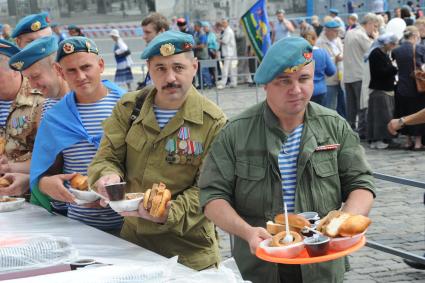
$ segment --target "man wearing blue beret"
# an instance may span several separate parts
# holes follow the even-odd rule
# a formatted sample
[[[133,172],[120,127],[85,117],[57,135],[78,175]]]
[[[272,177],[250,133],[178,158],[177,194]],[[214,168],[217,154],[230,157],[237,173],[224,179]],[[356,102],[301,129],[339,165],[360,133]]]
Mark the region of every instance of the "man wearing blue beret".
[[[29,44],[19,52],[10,58],[9,63],[10,67],[19,71],[21,71],[22,75],[27,78],[33,88],[38,89],[46,99],[43,104],[42,113],[41,117],[44,118],[45,112],[58,102],[64,95],[70,91],[67,83],[60,74],[56,62],[56,55],[58,48],[58,44],[54,35],[37,39]]]
[[[28,186],[30,161],[39,122],[43,100],[42,96],[32,91],[27,80],[23,78],[20,72],[10,69],[8,63],[10,57],[19,52],[19,48],[12,43],[0,38],[0,145],[0,174],[10,181],[11,185],[5,188],[0,188],[0,195],[17,196],[22,196],[29,190],[29,184]]]
[[[346,121],[334,112],[310,101],[313,92],[314,60],[312,56],[312,46],[304,39],[297,37],[290,37],[278,41],[268,50],[255,75],[256,83],[263,84],[266,92],[266,100],[252,107],[232,119],[220,133],[214,142],[204,163],[198,184],[201,189],[200,202],[207,217],[224,230],[236,235],[233,254],[244,279],[254,282],[292,282],[344,282],[345,258],[309,265],[292,265],[274,264],[263,261],[254,255],[261,241],[272,237],[266,229],[266,222],[281,214],[285,203],[290,213],[314,211],[324,218],[331,210],[341,209],[350,213],[367,215],[373,203],[374,193],[373,177],[358,138]]]
[[[339,12],[337,9],[332,8],[330,9],[329,10],[329,14],[332,19],[340,24],[339,31],[339,35],[342,39],[344,37],[345,31],[345,24],[343,20],[338,16]]]
[[[157,216],[145,209],[142,201],[137,211],[120,213],[126,218],[120,237],[167,257],[179,255],[179,262],[196,270],[201,270],[217,264],[219,259],[218,245],[214,226],[200,211],[197,178],[202,161],[213,140],[226,121],[225,115],[215,104],[197,92],[191,83],[199,67],[193,52],[194,40],[192,35],[176,31],[167,31],[156,36],[148,45],[142,54],[142,58],[147,60],[147,66],[153,82],[152,86],[125,95],[117,105],[112,115],[104,124],[104,136],[98,151],[89,168],[89,181],[97,187],[98,191],[106,196],[105,185],[123,181],[127,183],[126,192],[143,192],[162,181],[171,192],[172,198],[167,205],[163,214]]]
[[[38,38],[52,35],[52,31],[49,25],[50,21],[49,17],[47,12],[41,12],[43,13],[29,15],[21,19],[16,26],[11,36],[16,40],[18,47],[22,48],[31,42]]]
[[[56,104],[46,112],[40,126],[34,148],[33,157],[31,165],[30,182],[32,193],[32,202],[42,206],[49,210],[54,210],[93,227],[115,234],[119,233],[122,225],[122,217],[115,212],[110,207],[104,208],[99,205],[99,201],[89,202],[78,199],[68,190],[70,187],[69,180],[73,178],[76,172],[87,176],[87,168],[96,152],[103,133],[101,124],[111,113],[116,103],[121,97],[124,91],[110,81],[101,81],[101,75],[104,70],[104,60],[99,57],[97,45],[90,39],[83,37],[72,37],[61,42],[56,53],[56,59],[61,76],[67,81],[71,91]]]

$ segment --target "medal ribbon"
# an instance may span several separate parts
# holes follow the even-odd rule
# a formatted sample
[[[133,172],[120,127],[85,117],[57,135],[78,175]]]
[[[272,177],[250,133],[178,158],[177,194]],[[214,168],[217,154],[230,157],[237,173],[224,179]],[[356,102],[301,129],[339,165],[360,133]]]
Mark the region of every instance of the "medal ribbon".
[[[185,127],[181,127],[179,131],[178,137],[180,138],[178,139],[185,140],[189,139],[190,135],[190,132],[189,128]]]

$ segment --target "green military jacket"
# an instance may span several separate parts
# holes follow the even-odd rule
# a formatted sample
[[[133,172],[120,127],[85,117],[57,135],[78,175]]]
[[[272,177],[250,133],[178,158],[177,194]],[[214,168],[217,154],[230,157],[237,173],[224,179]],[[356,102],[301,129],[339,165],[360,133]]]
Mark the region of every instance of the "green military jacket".
[[[211,266],[219,261],[219,250],[214,225],[201,212],[199,201],[199,188],[195,186],[199,173],[200,163],[213,140],[226,122],[226,118],[222,111],[213,103],[201,95],[192,87],[183,106],[161,131],[153,110],[153,103],[156,90],[149,87],[139,91],[126,94],[118,103],[111,116],[104,123],[104,134],[99,148],[88,170],[89,179],[92,184],[101,176],[113,173],[120,175],[122,179],[127,182],[127,192],[143,192],[152,187],[153,183],[163,182],[172,193],[172,203],[166,223],[162,225],[134,217],[126,217],[122,233],[124,238],[153,251],[167,257],[178,255],[180,263],[198,270]],[[201,144],[203,151],[197,156],[184,155],[179,153],[173,156],[172,163],[168,162],[171,155],[166,150],[168,140],[176,140],[182,127],[189,129],[187,142],[192,141],[197,142],[198,154]],[[147,95],[139,115],[130,128],[129,119],[134,107],[136,98],[140,95]],[[130,237],[127,229],[132,231]]]
[[[265,102],[254,106],[231,120],[221,132],[213,144],[203,166],[198,184],[201,189],[200,200],[203,208],[209,201],[216,199],[226,199],[244,220],[253,226],[265,227],[267,222],[283,211],[281,177],[278,165],[278,155],[287,137],[280,127],[279,121]],[[358,137],[351,129],[347,122],[334,112],[310,102],[306,112],[297,166],[297,180],[295,202],[295,212],[316,211],[322,217],[332,210],[339,209],[352,190],[364,188],[373,192],[374,184],[370,169],[365,159],[364,150],[360,145]],[[233,253],[244,278],[256,282],[279,282],[277,269],[277,265],[262,261],[251,255],[248,244],[243,240],[236,237]],[[324,263],[300,266],[304,282],[342,282],[345,269],[344,258]],[[316,151],[318,145],[340,144],[339,150]]]

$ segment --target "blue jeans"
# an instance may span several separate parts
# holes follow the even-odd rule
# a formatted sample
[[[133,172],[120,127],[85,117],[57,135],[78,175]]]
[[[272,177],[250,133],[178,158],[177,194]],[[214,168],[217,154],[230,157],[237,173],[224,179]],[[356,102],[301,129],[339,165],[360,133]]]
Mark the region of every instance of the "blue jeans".
[[[346,118],[346,101],[345,94],[340,85],[339,84],[337,85],[327,86],[327,95],[325,100],[325,104],[324,106],[331,109],[336,110],[338,114],[345,118]]]
[[[201,70],[202,80],[203,86],[211,86],[213,85],[212,82],[211,74],[210,73],[209,68],[203,67]],[[201,84],[201,82],[198,83]]]
[[[311,97],[311,101],[312,101],[321,105],[324,106],[324,103],[326,99],[327,94],[326,93],[322,93],[322,94],[315,95]]]

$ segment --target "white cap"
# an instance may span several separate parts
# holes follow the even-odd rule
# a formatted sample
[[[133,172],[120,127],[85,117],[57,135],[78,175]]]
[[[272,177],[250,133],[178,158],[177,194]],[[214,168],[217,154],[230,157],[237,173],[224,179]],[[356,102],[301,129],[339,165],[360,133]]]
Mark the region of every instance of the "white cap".
[[[120,37],[119,32],[117,29],[112,29],[109,34],[111,36]]]

